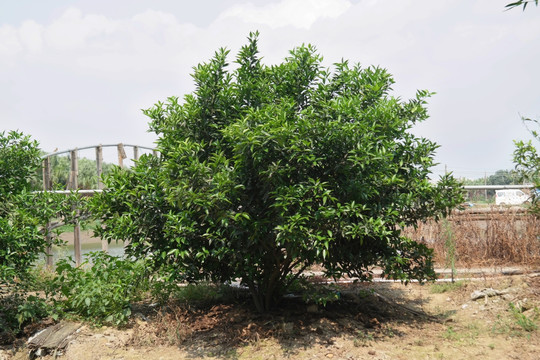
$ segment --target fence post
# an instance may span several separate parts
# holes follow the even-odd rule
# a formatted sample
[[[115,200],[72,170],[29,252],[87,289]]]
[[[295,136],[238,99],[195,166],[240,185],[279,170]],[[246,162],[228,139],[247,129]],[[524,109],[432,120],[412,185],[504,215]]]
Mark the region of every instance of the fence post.
[[[102,146],[100,146],[102,145],[96,146],[96,153],[97,181],[97,185],[100,190],[104,188],[101,177],[103,170],[103,159]]]
[[[96,164],[97,168],[98,188],[101,191],[104,187],[101,177],[103,172],[103,150],[102,145],[98,145],[97,147],[96,145]],[[108,244],[107,240],[103,239],[101,239],[102,251],[108,253]]]
[[[484,198],[486,202],[488,202],[487,193],[487,189],[484,189]],[[487,185],[487,174],[485,171],[484,180],[484,185]]]
[[[139,147],[137,146],[135,146],[133,147],[134,161],[137,161],[139,158]]]
[[[127,156],[125,152],[124,147],[122,143],[121,143],[117,145],[118,155],[118,163],[119,167],[123,168],[123,160],[127,158]]]
[[[50,222],[47,222],[45,231],[45,238],[47,246],[46,249],[46,264],[49,269],[51,269],[53,265],[52,243],[52,239],[50,233],[50,226],[51,226]],[[51,174],[50,157],[48,157],[43,160],[43,190],[48,191],[52,189]]]
[[[74,205],[75,214],[74,233],[74,251],[76,266],[80,266],[81,262],[81,254],[80,231],[80,226],[79,219],[80,211],[76,205]],[[76,191],[78,188],[78,150],[76,149],[71,151],[71,177],[70,189]]]

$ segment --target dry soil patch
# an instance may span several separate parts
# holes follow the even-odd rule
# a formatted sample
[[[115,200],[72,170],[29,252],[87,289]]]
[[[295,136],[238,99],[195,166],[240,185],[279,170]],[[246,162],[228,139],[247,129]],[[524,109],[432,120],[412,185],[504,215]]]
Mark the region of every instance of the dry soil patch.
[[[540,277],[521,275],[469,280],[443,293],[433,293],[433,285],[385,283],[345,285],[340,288],[342,299],[323,308],[308,306],[299,298],[284,299],[279,310],[263,315],[256,313],[247,299],[241,298],[231,303],[196,306],[173,304],[159,311],[143,306],[138,307],[131,323],[125,329],[83,327],[61,358],[66,359],[222,359],[511,359],[538,359],[540,355],[540,330],[525,331],[523,316],[530,320],[530,324],[540,326],[538,309],[540,305]],[[0,359],[27,359],[27,349],[20,348],[15,350],[3,350]],[[502,291],[501,295],[471,300],[471,293],[487,288]],[[511,311],[510,303],[523,312]]]

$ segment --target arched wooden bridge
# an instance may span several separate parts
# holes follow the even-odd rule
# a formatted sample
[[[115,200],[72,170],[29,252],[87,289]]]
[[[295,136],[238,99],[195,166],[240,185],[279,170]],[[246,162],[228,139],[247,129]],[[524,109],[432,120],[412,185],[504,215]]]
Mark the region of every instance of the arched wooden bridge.
[[[113,147],[117,149],[118,161],[118,166],[124,167],[124,160],[128,158],[125,149],[130,146],[133,150],[133,159],[138,161],[140,149],[151,151],[157,156],[157,150],[153,148],[143,146],[118,143],[120,144],[95,145],[60,151],[56,151],[42,156],[43,165],[42,169],[43,183],[43,191],[53,191],[57,193],[69,194],[74,191],[78,193],[90,196],[97,192],[103,191],[103,184],[101,180],[103,162],[103,148],[108,147]],[[78,177],[79,173],[78,166],[78,160],[79,150],[95,149],[95,153],[97,181],[96,188],[82,190],[78,189]],[[51,178],[51,158],[63,154],[69,154],[70,158],[70,169],[68,185],[66,190],[53,190]],[[74,248],[75,262],[78,267],[81,263],[81,259],[80,225],[77,219],[74,226]],[[52,250],[52,245],[47,246],[47,256],[46,258],[47,266],[52,267],[53,263]],[[102,250],[108,251],[108,242],[102,239]],[[50,230],[63,223],[53,224],[50,223],[45,226]],[[48,244],[52,243],[51,236],[47,230],[46,240]],[[80,209],[73,209],[78,212]]]

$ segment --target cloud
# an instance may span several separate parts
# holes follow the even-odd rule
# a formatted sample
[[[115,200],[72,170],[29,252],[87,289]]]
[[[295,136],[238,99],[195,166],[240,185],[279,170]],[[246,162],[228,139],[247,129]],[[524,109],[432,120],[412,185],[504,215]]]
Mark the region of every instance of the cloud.
[[[2,58],[6,59],[14,56],[18,53],[24,49],[18,37],[18,31],[15,27],[8,25],[4,25],[0,27],[0,59]]]
[[[43,46],[43,38],[42,34],[43,30],[43,26],[40,25],[34,21],[29,20],[24,22],[23,22],[19,30],[19,37],[22,44],[30,53],[37,53],[41,51]]]
[[[343,14],[351,7],[351,3],[346,0],[283,0],[278,3],[273,3],[258,7],[250,3],[238,5],[232,7],[221,14],[219,19],[236,18],[246,22],[257,24],[267,25],[273,28],[277,28],[289,26],[305,29],[309,29],[317,20],[325,18],[336,18]]]
[[[117,22],[113,21],[102,15],[90,14],[83,16],[82,11],[76,8],[70,8],[65,11],[62,16],[45,29],[45,39],[50,46],[56,49],[63,50],[79,48],[83,48],[89,46],[96,45],[99,40],[92,43],[92,40],[101,38],[110,34],[117,30]]]
[[[540,10],[503,12],[504,5],[493,5],[492,0],[480,0],[474,7],[466,0],[317,0],[228,0],[222,13],[201,11],[206,20],[181,21],[184,8],[180,5],[166,9],[157,2],[152,9],[123,10],[128,1],[84,8],[85,0],[81,0],[76,8],[55,9],[57,15],[40,20],[36,17],[16,24],[0,24],[0,116],[4,129],[19,128],[36,137],[46,148],[71,147],[102,142],[111,143],[122,140],[147,146],[154,138],[146,133],[147,119],[138,110],[173,95],[181,96],[193,90],[192,66],[208,60],[219,47],[229,47],[231,62],[250,31],[260,29],[260,51],[266,64],[278,63],[288,54],[288,50],[303,43],[313,43],[325,58],[325,67],[343,58],[366,65],[379,65],[388,69],[396,78],[395,95],[410,98],[419,87],[439,93],[428,102],[432,117],[418,128],[418,132],[443,145],[438,152],[437,161],[450,166],[493,168],[509,167],[512,139],[523,138],[525,131],[519,121],[519,113],[533,117],[540,116],[537,97],[540,74],[535,65],[540,57],[540,48],[536,45],[540,39]]]
[[[178,25],[178,22],[175,16],[169,13],[158,11],[152,10],[148,10],[144,12],[136,15],[132,17],[133,21],[144,25],[148,29],[153,31],[159,28],[164,26],[169,27],[174,27]]]

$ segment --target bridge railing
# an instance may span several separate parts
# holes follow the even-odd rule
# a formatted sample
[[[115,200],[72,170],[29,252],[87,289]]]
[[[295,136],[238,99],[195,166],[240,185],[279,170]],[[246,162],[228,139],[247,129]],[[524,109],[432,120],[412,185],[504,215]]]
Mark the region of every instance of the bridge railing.
[[[119,144],[96,145],[55,152],[44,155],[41,157],[43,164],[42,170],[43,184],[43,191],[47,191],[68,194],[76,190],[80,194],[92,196],[96,192],[102,191],[103,185],[101,178],[103,171],[103,148],[110,147],[115,147],[117,151],[118,166],[124,168],[124,160],[128,158],[125,149],[127,147],[133,148],[133,159],[138,161],[140,149],[151,151],[157,156],[158,154],[157,150],[153,148],[143,146],[119,143]],[[97,184],[97,189],[83,190],[78,190],[78,179],[79,175],[78,158],[78,154],[80,150],[91,149],[95,147]],[[70,169],[67,190],[53,190],[51,172],[51,157],[60,155],[69,153],[70,159]],[[80,233],[80,220],[79,222],[80,209],[72,209],[76,212],[74,228],[74,253],[76,265],[78,266],[82,263]],[[46,231],[46,240],[48,245],[46,251],[46,260],[47,266],[52,267],[53,263],[52,250],[52,239],[49,231]],[[108,242],[102,239],[102,249],[108,252]],[[46,226],[49,230],[53,228],[53,224],[49,223]]]

